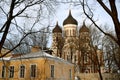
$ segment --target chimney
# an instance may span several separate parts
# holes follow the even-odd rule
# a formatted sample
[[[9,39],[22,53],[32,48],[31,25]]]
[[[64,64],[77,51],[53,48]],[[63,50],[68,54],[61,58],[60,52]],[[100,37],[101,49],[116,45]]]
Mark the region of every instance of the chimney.
[[[32,53],[37,52],[38,52],[42,49],[38,46],[33,46],[31,49],[31,51]]]

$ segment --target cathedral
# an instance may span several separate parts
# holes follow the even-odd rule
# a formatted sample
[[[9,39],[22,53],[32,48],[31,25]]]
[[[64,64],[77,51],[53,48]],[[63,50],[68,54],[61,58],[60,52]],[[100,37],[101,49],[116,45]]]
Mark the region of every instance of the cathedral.
[[[83,23],[80,29],[79,29],[77,20],[72,16],[71,10],[70,9],[68,16],[63,22],[63,27],[60,27],[58,23],[59,22],[57,22],[55,27],[52,32],[53,36],[52,34],[53,40],[51,49],[53,50],[52,55],[55,56],[59,57],[74,64],[75,64],[76,69],[74,69],[78,72],[83,73],[97,73],[98,71],[98,66],[103,66],[104,62],[103,64],[103,55],[102,51],[98,50],[97,47],[93,47],[93,45],[91,43],[90,31],[88,27],[84,24],[86,23],[84,21]]]

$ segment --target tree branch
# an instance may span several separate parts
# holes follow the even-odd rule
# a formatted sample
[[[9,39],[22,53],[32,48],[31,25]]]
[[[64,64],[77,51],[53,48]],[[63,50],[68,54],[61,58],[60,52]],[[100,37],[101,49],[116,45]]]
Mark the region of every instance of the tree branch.
[[[109,15],[112,16],[112,14],[111,11],[109,10],[109,8],[107,8],[107,6],[102,2],[102,0],[97,0],[97,1],[104,9]],[[111,1],[112,1],[112,0]],[[113,1],[114,1],[114,0]]]

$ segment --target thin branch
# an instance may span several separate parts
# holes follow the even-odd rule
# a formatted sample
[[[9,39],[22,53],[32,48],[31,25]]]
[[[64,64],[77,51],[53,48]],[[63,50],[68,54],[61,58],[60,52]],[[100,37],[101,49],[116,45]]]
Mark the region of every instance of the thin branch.
[[[17,45],[7,52],[1,56],[0,57],[1,58],[5,56],[11,52],[19,46],[20,46],[23,40],[24,39],[30,34],[40,32],[42,31],[36,31],[34,32],[29,32],[24,35],[21,39]]]
[[[0,5],[0,8],[2,11],[6,16],[8,19],[8,15]]]
[[[22,13],[28,8],[36,4],[39,4],[45,1],[43,0],[39,1],[37,1],[33,3],[29,2],[32,4],[27,3],[29,4],[27,5],[21,10],[16,14],[13,16],[13,18],[21,14]]]
[[[113,39],[116,43],[119,43],[117,39],[113,36],[110,34],[103,31],[95,22],[86,12],[84,2],[84,0],[83,1],[83,5],[82,3],[83,9],[83,11],[86,16],[90,19],[95,26],[96,27],[104,34],[108,36]]]

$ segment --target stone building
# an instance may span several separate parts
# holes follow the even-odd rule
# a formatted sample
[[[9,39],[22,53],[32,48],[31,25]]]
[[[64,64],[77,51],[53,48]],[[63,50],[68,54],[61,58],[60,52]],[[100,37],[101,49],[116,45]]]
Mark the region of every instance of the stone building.
[[[68,62],[60,58],[50,55],[45,52],[41,51],[38,47],[33,47],[32,50],[32,52],[30,53],[23,54],[15,56],[15,53],[14,56],[10,55],[12,56],[8,56],[1,58],[0,59],[0,80],[74,80],[74,64]]]
[[[53,51],[52,55],[60,57],[70,62],[75,64],[76,66],[76,71],[83,73],[97,73],[98,71],[98,63],[99,61],[99,65],[103,67],[103,58],[102,60],[103,53],[91,44],[90,30],[89,29],[85,24],[85,22],[83,22],[83,23],[80,29],[79,29],[77,20],[72,16],[71,10],[70,9],[68,17],[63,21],[63,27],[59,26],[58,22],[57,22],[55,27],[52,32],[53,34],[53,41],[51,49],[53,50]]]

